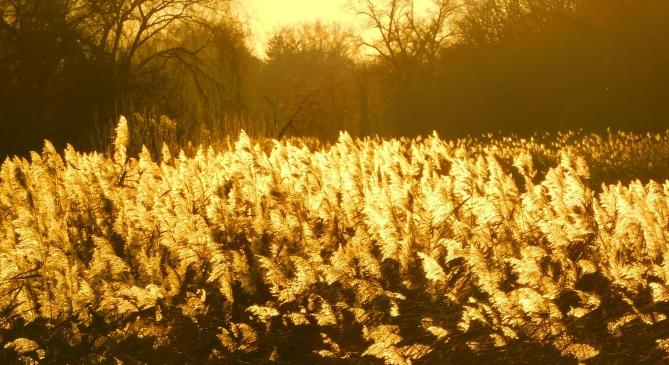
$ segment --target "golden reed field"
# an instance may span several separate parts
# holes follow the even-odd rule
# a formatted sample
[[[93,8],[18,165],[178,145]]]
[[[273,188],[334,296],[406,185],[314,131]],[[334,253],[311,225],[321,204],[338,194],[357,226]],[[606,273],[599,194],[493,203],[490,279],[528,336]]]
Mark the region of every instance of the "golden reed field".
[[[128,122],[120,119],[112,153],[80,153],[69,147],[59,154],[49,142],[29,159],[5,159],[0,175],[0,361],[5,364],[205,364],[460,364],[473,363],[658,364],[669,359],[669,180],[669,133],[638,135],[612,132],[605,136],[571,133],[529,139],[493,137],[445,142],[436,135],[418,139],[354,139],[343,132],[336,143],[319,145],[298,140],[252,142],[244,132],[226,147],[177,153],[164,147],[159,157],[144,149],[138,154],[129,154]]]

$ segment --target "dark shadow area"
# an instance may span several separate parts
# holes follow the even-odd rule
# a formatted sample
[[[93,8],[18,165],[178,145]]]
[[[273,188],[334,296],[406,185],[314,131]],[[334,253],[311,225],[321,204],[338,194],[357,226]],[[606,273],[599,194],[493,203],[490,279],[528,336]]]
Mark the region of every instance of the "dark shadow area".
[[[376,40],[362,39],[358,31],[335,24],[311,23],[277,30],[267,43],[267,56],[260,59],[249,50],[249,27],[240,20],[230,2],[223,0],[153,1],[101,0],[0,0],[0,157],[40,149],[45,138],[51,140],[60,151],[69,142],[80,150],[103,149],[109,144],[108,130],[122,114],[132,120],[159,121],[165,118],[176,122],[174,132],[179,140],[206,144],[244,129],[251,134],[279,138],[286,136],[313,136],[326,140],[336,139],[339,130],[348,130],[352,135],[413,136],[437,130],[444,139],[495,132],[527,135],[537,132],[577,129],[600,132],[607,130],[660,131],[669,127],[669,3],[661,0],[493,0],[439,1],[427,17],[416,16],[409,0],[355,0],[350,9],[377,34]]]

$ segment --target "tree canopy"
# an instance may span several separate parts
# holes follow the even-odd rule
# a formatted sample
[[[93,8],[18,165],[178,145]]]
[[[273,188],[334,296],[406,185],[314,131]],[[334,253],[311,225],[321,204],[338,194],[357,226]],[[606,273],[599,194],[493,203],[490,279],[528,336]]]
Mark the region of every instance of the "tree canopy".
[[[436,130],[446,137],[499,131],[521,133],[569,128],[655,130],[667,128],[669,88],[669,3],[661,0],[436,0],[428,15],[416,14],[412,0],[351,0],[350,10],[365,26],[360,29],[316,22],[277,29],[269,38],[266,58],[255,57],[249,47],[249,27],[236,15],[230,0],[0,0],[0,155],[38,149],[47,137],[59,147],[70,141],[85,149],[106,144],[105,131],[121,114],[138,121],[176,120],[174,135],[187,139],[218,138],[241,129],[276,138],[292,135],[309,135],[334,139],[342,128],[356,135],[381,134],[414,136]]]

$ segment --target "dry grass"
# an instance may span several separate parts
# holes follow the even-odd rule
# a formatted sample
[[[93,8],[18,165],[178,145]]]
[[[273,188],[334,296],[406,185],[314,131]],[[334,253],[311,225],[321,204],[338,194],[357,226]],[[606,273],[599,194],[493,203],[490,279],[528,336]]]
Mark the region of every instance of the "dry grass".
[[[669,181],[605,185],[595,193],[587,182],[599,178],[589,167],[607,157],[597,143],[559,147],[513,140],[447,142],[434,136],[419,140],[354,140],[343,132],[337,143],[313,150],[290,142],[273,142],[271,149],[252,143],[244,133],[228,149],[199,149],[190,157],[164,147],[160,159],[145,149],[136,156],[127,152],[132,137],[124,119],[118,125],[113,152],[83,154],[69,148],[60,156],[48,142],[41,154],[33,153],[30,161],[16,158],[3,162],[0,175],[0,363],[346,363],[427,364],[438,363],[657,363],[665,360],[669,349],[669,256]],[[647,150],[668,154],[667,136],[632,136]],[[635,155],[638,145],[621,144],[620,160]],[[538,165],[555,163],[544,171]]]

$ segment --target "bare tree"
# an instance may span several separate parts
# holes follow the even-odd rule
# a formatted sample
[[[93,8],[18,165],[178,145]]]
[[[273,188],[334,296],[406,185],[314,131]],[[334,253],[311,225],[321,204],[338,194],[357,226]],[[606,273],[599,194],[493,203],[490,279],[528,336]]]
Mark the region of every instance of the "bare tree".
[[[325,136],[336,136],[339,129],[351,129],[354,109],[350,87],[354,80],[354,67],[352,56],[354,48],[350,31],[336,24],[329,25],[316,22],[280,29],[269,39],[267,53],[267,60],[263,68],[262,76],[263,84],[259,86],[266,106],[265,117],[273,126],[279,136],[292,132]]]
[[[441,65],[442,56],[449,45],[455,42],[457,36],[452,29],[454,23],[461,15],[462,4],[460,0],[434,0],[428,12],[419,11],[412,0],[352,0],[349,7],[366,23],[367,31],[359,36],[358,43],[362,47],[373,51],[372,68],[368,74],[375,81],[362,81],[368,77],[360,77],[361,112],[361,125],[374,125],[384,133],[399,134],[410,133],[416,126],[416,120],[428,120],[428,112],[424,104],[427,97],[431,95],[439,72],[443,72]]]
[[[86,21],[87,40],[90,51],[95,57],[111,65],[114,70],[121,97],[131,78],[136,79],[153,64],[176,58],[193,67],[194,63],[185,61],[200,51],[205,45],[196,48],[188,47],[183,39],[179,44],[173,41],[178,38],[171,34],[178,26],[190,25],[199,26],[209,26],[214,17],[218,17],[226,6],[228,0],[81,0],[78,12]]]
[[[359,43],[375,51],[381,59],[391,67],[393,72],[401,75],[407,71],[418,66],[433,63],[438,56],[440,51],[453,35],[450,29],[451,22],[459,13],[461,6],[460,2],[455,0],[434,0],[433,9],[429,15],[422,17],[417,14],[413,0],[355,0],[350,4],[354,12],[365,20],[368,28],[374,31],[376,37],[370,40],[359,36]]]

